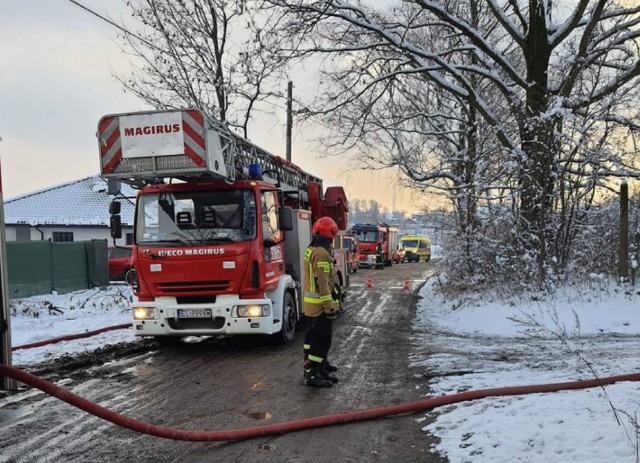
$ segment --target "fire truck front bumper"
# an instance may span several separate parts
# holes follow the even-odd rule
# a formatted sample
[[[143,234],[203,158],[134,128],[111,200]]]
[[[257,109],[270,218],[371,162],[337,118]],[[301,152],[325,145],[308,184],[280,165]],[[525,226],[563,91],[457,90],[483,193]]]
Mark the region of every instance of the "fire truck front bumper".
[[[359,267],[364,268],[368,268],[375,267],[377,264],[377,256],[375,255],[365,255],[359,263]]]
[[[178,304],[175,298],[171,297],[158,298],[152,302],[136,302],[132,304],[133,326],[135,336],[191,336],[225,334],[274,334],[274,317],[272,301],[268,299],[240,299],[238,296],[217,296],[215,303]]]

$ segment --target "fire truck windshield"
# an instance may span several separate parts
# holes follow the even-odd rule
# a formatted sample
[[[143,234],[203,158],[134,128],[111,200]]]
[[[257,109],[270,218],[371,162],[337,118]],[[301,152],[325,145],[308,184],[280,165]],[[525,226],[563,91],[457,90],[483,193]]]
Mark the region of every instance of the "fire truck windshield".
[[[369,243],[378,241],[380,234],[377,230],[357,229],[353,229],[352,234],[355,238],[357,238],[360,242]]]
[[[246,189],[229,189],[231,190],[166,192],[140,195],[136,214],[136,244],[204,244],[247,241],[256,238],[256,205],[254,191]]]

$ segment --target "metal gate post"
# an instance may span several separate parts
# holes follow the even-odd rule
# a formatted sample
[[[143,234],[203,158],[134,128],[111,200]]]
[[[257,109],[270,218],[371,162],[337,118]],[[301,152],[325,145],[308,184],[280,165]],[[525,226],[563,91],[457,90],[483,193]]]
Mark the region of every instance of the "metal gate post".
[[[4,206],[2,190],[2,183],[1,166],[0,169],[0,364],[4,365],[11,366],[12,362],[9,297],[8,296],[8,277],[7,268],[6,245],[4,210]],[[6,390],[17,390],[17,381],[12,378],[0,376],[0,386]]]

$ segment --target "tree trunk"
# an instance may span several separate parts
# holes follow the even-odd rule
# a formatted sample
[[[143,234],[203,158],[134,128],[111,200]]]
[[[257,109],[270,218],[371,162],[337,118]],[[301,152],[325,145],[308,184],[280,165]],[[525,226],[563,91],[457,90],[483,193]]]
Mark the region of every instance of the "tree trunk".
[[[547,29],[542,2],[538,0],[530,0],[530,28],[525,50],[527,65],[527,80],[530,84],[526,96],[526,107],[520,125],[521,145],[524,158],[522,164],[520,183],[521,188],[520,205],[520,213],[523,224],[523,244],[525,252],[535,258],[540,278],[544,279],[547,243],[546,237],[548,212],[552,204],[551,198],[553,194],[555,182],[552,173],[556,158],[555,123],[553,118],[546,113],[549,105],[548,94],[548,72],[551,49],[547,40]]]

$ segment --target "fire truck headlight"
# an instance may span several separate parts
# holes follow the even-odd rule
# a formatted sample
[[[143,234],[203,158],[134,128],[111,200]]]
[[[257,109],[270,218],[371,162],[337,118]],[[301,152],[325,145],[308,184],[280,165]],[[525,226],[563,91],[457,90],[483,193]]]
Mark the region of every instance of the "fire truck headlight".
[[[251,318],[269,316],[271,311],[269,305],[246,305],[244,306],[237,306],[237,313],[238,317],[247,318]]]
[[[133,320],[149,320],[158,318],[157,313],[155,308],[141,307],[133,307]]]

